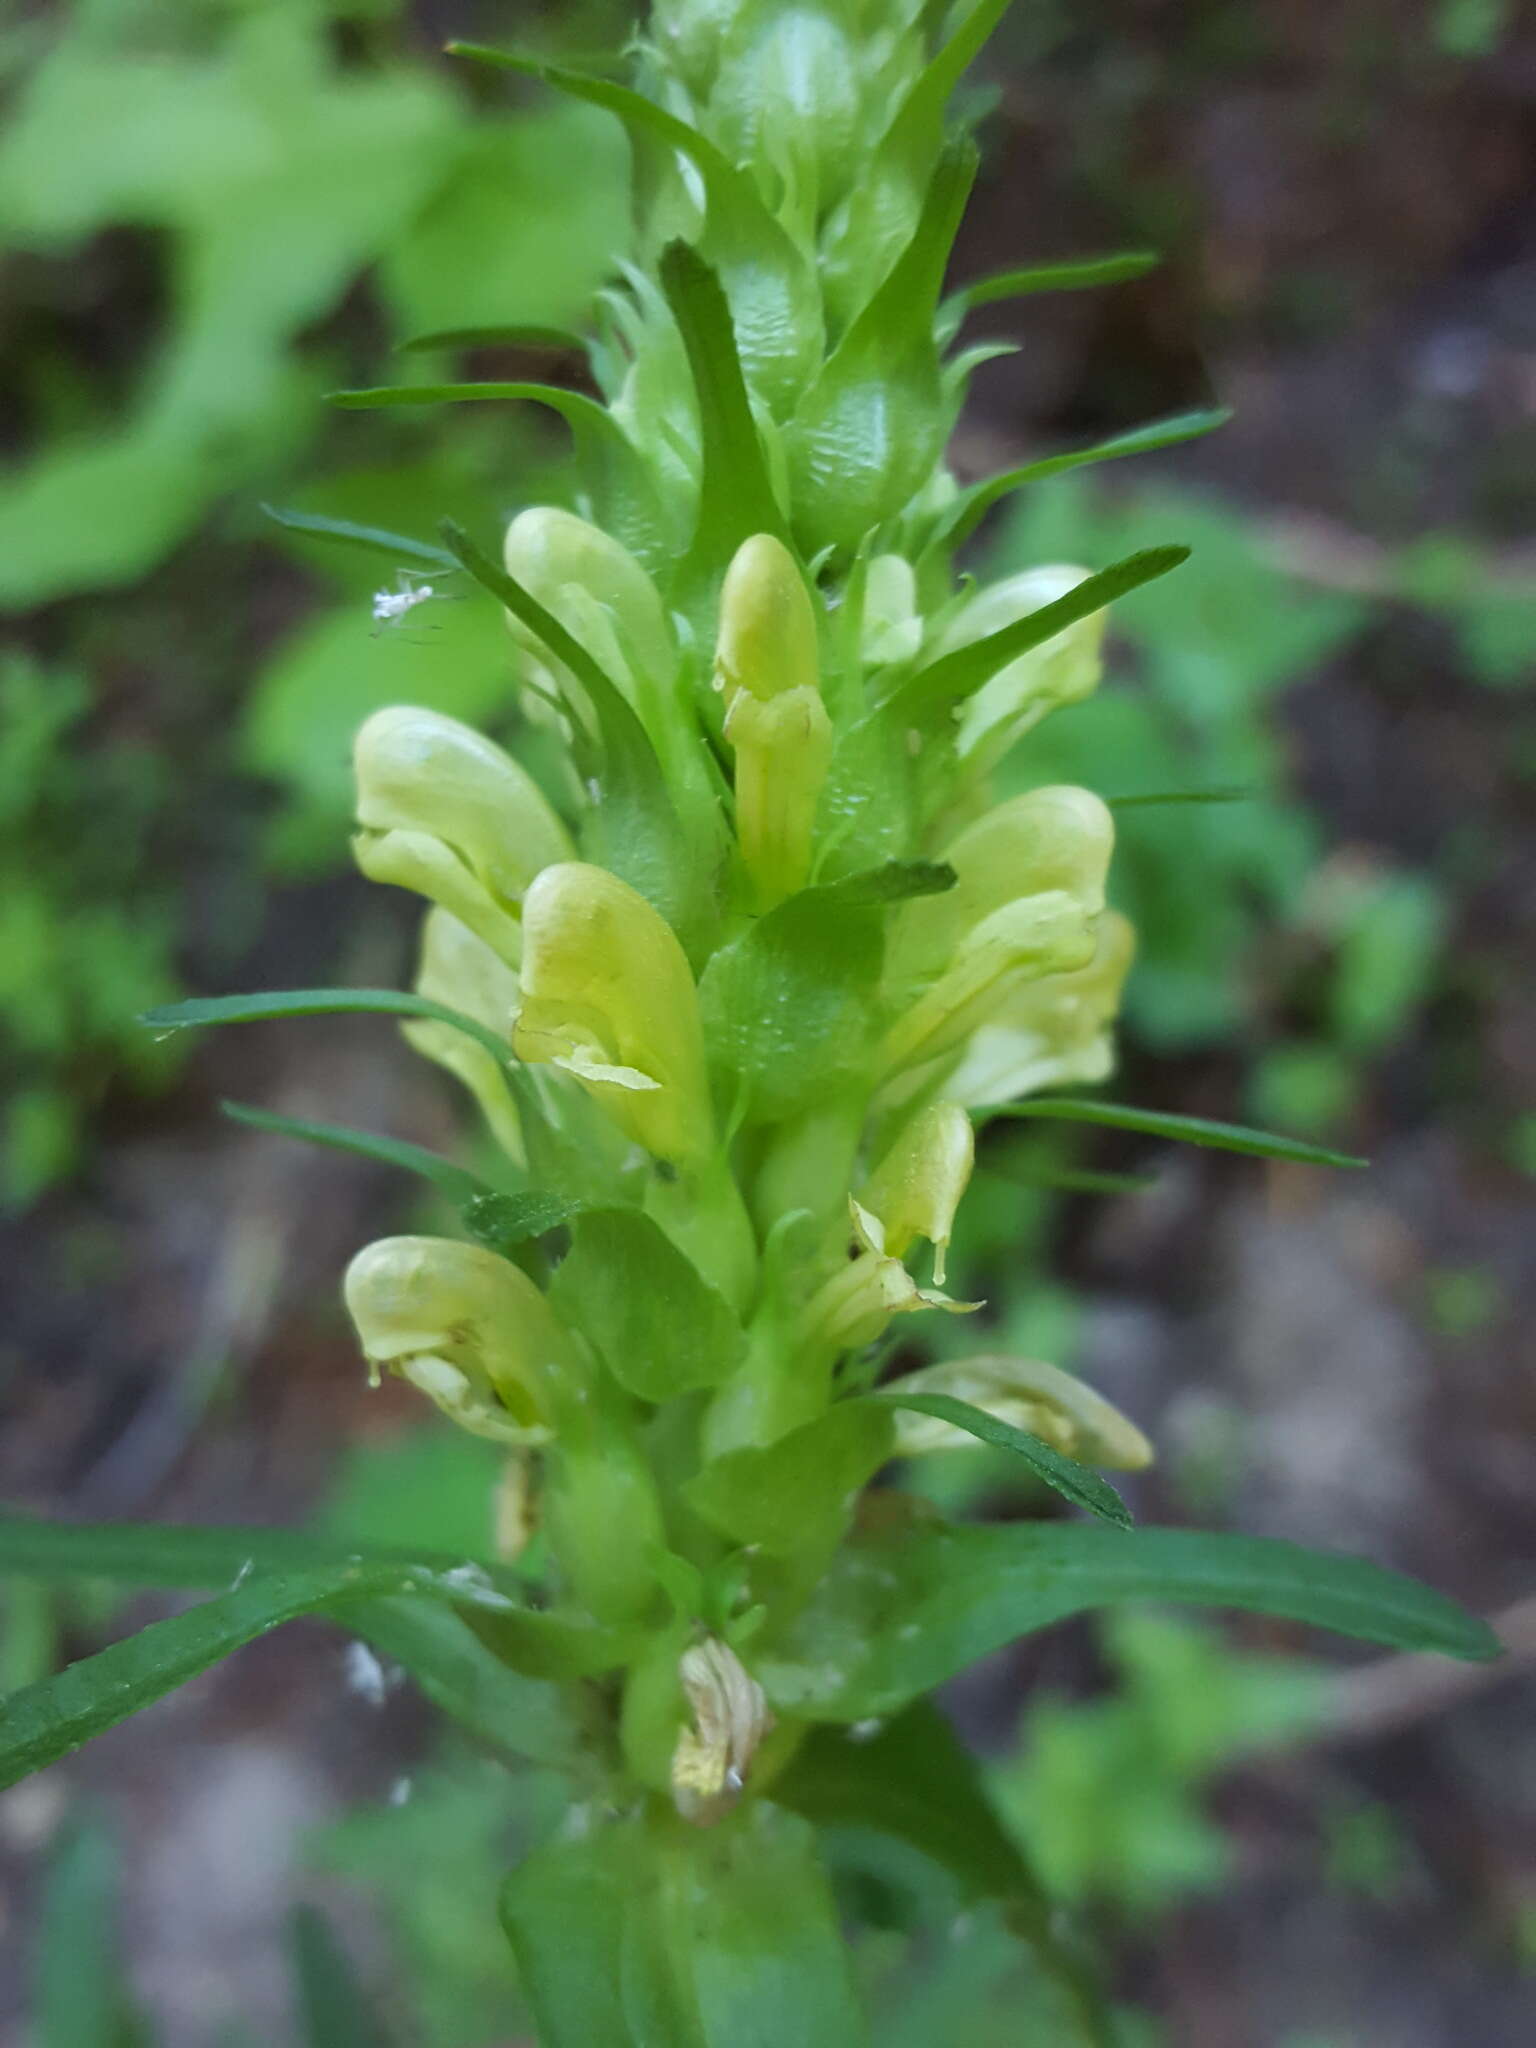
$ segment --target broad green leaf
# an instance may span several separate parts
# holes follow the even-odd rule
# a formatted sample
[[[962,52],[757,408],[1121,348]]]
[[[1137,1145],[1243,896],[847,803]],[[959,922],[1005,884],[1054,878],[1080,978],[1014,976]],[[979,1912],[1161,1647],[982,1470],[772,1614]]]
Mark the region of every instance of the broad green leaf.
[[[1340,1168],[1365,1168],[1369,1161],[1303,1141],[1222,1122],[1084,1099],[1037,1098],[1016,1103],[978,1108],[975,1113],[979,1120],[995,1117],[1034,1118],[1101,1125],[1237,1153]]]
[[[955,1527],[898,1513],[893,1501],[875,1527],[845,1545],[805,1610],[755,1656],[754,1671],[778,1708],[813,1719],[854,1720],[891,1713],[1006,1643],[1082,1611],[1139,1600],[1195,1604],[1270,1614],[1397,1648],[1427,1650],[1477,1662],[1499,1655],[1499,1643],[1484,1623],[1427,1586],[1362,1560],[1268,1539],[1160,1528],[1120,1531],[1088,1523],[1022,1523],[999,1527]]]
[[[738,1448],[707,1463],[683,1488],[690,1505],[714,1527],[742,1545],[755,1545],[773,1556],[811,1555],[835,1542],[847,1518],[850,1501],[892,1454],[894,1426],[882,1404],[856,1399],[838,1403],[821,1416],[765,1446]]]
[[[452,556],[441,547],[377,527],[264,503],[261,509],[265,516],[286,529],[319,539],[331,541],[387,556],[396,561],[415,562],[427,567],[452,572],[459,566]]]
[[[289,1938],[304,2048],[385,2048],[388,2039],[363,1993],[347,1955],[324,1917],[313,1906],[299,1905],[289,1919]]]
[[[831,1092],[866,1059],[872,1002],[884,960],[884,940],[880,906],[884,884],[854,876],[851,894],[843,896],[843,883],[805,890],[781,903],[712,958],[700,982],[700,1002],[711,1056],[746,1095],[750,1116],[783,1118]]]
[[[1173,545],[1144,550],[1088,578],[1064,596],[996,632],[941,657],[900,684],[886,703],[908,722],[923,723],[983,685],[1003,666],[1125,594],[1175,569],[1189,557],[1188,547]]]
[[[1134,251],[1043,264],[995,272],[963,288],[956,296],[969,308],[1044,292],[1069,291],[1094,288],[1143,276],[1158,266],[1163,258],[1154,251]]]
[[[1061,1453],[1036,1436],[995,1418],[979,1407],[950,1395],[927,1393],[903,1394],[898,1386],[863,1398],[887,1407],[921,1412],[954,1425],[985,1443],[1019,1455],[1042,1482],[1069,1501],[1123,1529],[1130,1529],[1133,1519],[1120,1494],[1091,1468]]]
[[[1027,484],[1101,462],[1147,454],[1197,438],[1222,427],[1232,416],[1229,408],[1212,408],[1190,411],[1131,430],[1086,447],[1040,458],[987,478],[965,490],[954,508],[940,522],[939,532],[946,547],[959,547],[990,509],[1003,498]]]
[[[1001,1824],[987,1796],[974,1759],[934,1704],[920,1700],[873,1733],[823,1726],[813,1728],[772,1787],[770,1797],[819,1827],[872,1828],[912,1845],[956,1878],[968,1899],[1002,1901],[1012,1931],[1031,1948],[1042,1970],[1058,1985],[1089,2048],[1114,2048],[1115,2031],[1097,1971],[1082,1951],[1013,1837]]]
[[[152,1703],[271,1628],[333,1603],[418,1590],[423,1574],[407,1566],[349,1561],[295,1572],[266,1574],[181,1614],[159,1621],[7,1699],[0,1731],[0,1789],[74,1752],[86,1741]]]
[[[500,1896],[501,1919],[517,1964],[520,1987],[535,2018],[541,2048],[647,2048],[632,2031],[626,2018],[623,1985],[624,1922],[628,1906],[639,1893],[633,1823],[619,1823],[550,1842],[525,1859],[507,1879]]]
[[[557,1271],[550,1295],[560,1313],[590,1338],[619,1382],[641,1400],[658,1403],[722,1382],[740,1362],[746,1344],[741,1325],[727,1302],[649,1216],[631,1208],[585,1212],[574,1222],[571,1249]]]
[[[483,1045],[508,1072],[518,1072],[508,1045],[487,1027],[472,1018],[423,996],[390,989],[316,989],[300,991],[278,991],[193,999],[143,1012],[140,1022],[156,1035],[168,1035],[181,1030],[237,1023],[338,1014],[375,1013],[427,1017],[453,1026]]]
[[[395,345],[398,353],[502,348],[577,354],[585,354],[586,343],[582,336],[571,330],[541,325],[518,325],[463,327],[436,330],[411,336]]]
[[[220,1105],[221,1112],[236,1122],[260,1131],[286,1136],[400,1168],[426,1180],[459,1206],[499,1198],[479,1177],[437,1153],[410,1142],[334,1124],[286,1116],[225,1100]]]
[[[140,2037],[132,2016],[132,1994],[118,1951],[116,1920],[119,1902],[119,1858],[107,1828],[90,1818],[67,1823],[50,1858],[44,1884],[33,1971],[34,2048],[130,2048]]]
[[[665,1951],[697,2017],[700,2048],[860,2048],[869,2038],[853,1981],[851,1961],[813,1829],[796,1815],[759,1800],[714,1829],[673,1828],[660,1860],[659,1884],[648,1898]],[[673,2034],[652,2037],[672,2048]]]
[[[677,240],[661,254],[660,284],[681,332],[697,394],[701,442],[701,474],[696,529],[689,560],[701,575],[721,572],[743,540],[763,531],[790,542],[784,518],[773,492],[738,353],[730,306],[715,273],[694,248]]]

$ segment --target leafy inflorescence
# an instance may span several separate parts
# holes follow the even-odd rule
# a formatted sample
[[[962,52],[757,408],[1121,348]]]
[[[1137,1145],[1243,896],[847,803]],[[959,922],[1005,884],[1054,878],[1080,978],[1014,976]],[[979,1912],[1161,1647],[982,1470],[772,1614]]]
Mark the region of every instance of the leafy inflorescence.
[[[991,503],[1042,474],[1188,439],[1222,417],[1193,414],[961,489],[943,455],[977,352],[953,347],[973,304],[1136,274],[1141,255],[1008,274],[946,298],[943,275],[977,159],[944,110],[1003,0],[946,11],[904,0],[673,0],[656,8],[629,85],[472,47],[458,53],[614,113],[635,148],[637,237],[586,350],[600,399],[541,384],[436,379],[338,394],[343,406],[529,402],[560,415],[574,440],[573,507],[531,506],[511,522],[499,559],[450,519],[435,540],[283,513],[300,531],[463,577],[507,615],[524,713],[546,733],[542,779],[463,724],[404,706],[370,718],[356,742],[360,866],[429,899],[417,992],[323,990],[208,1000],[151,1015],[158,1030],[341,1010],[403,1013],[407,1037],[475,1096],[500,1150],[494,1183],[398,1141],[235,1113],[422,1173],[463,1212],[464,1238],[388,1238],[353,1261],[346,1296],[366,1354],[506,1455],[510,1575],[467,1560],[319,1553],[253,1532],[0,1530],[0,1564],[174,1583],[240,1581],[217,1598],[51,1680],[16,1703],[8,1769],[33,1768],[278,1620],[320,1607],[409,1665],[438,1700],[501,1749],[560,1763],[600,1820],[538,1850],[508,1885],[504,1917],[548,2043],[849,2043],[861,2026],[815,1831],[854,1819],[898,1835],[1007,1908],[1096,2041],[1110,2025],[1011,1846],[982,1818],[957,1858],[955,1812],[987,1808],[920,1697],[976,1657],[1072,1612],[1149,1597],[1242,1607],[1460,1656],[1492,1654],[1488,1632],[1438,1595],[1367,1564],[1239,1538],[1139,1529],[1101,1471],[1142,1466],[1152,1450],[1131,1421],[1053,1365],[985,1351],[878,1385],[878,1345],[901,1315],[974,1312],[942,1287],[978,1122],[999,1113],[1093,1121],[1285,1159],[1357,1163],[1236,1127],[1154,1115],[1073,1093],[1105,1079],[1133,935],[1105,899],[1114,817],[1087,789],[1036,786],[998,803],[990,777],[1044,716],[1094,689],[1106,604],[1178,567],[1186,550],[1161,544],[1101,568],[1041,566],[977,591],[956,577],[953,552]],[[891,1461],[978,1439],[1016,1453],[1037,1482],[1098,1519],[953,1529],[900,1490],[865,1491]],[[839,1793],[831,1726],[901,1716]],[[440,359],[486,338],[452,330],[420,339]]]

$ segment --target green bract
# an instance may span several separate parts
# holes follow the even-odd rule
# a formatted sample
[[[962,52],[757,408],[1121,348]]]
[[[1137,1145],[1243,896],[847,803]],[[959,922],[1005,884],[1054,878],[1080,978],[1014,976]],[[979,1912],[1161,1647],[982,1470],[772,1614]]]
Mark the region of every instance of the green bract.
[[[1363,1564],[1228,1538],[1140,1531],[1098,1469],[1141,1466],[1152,1452],[1137,1427],[1052,1365],[986,1352],[880,1385],[870,1351],[894,1324],[975,1309],[941,1291],[973,1158],[973,1112],[1105,1077],[1133,935],[1106,903],[1114,818],[1089,790],[1044,786],[996,803],[987,777],[1041,719],[1096,687],[1107,603],[1184,558],[1168,546],[1105,567],[1046,565],[977,591],[957,579],[951,552],[973,519],[942,454],[974,358],[951,348],[967,301],[943,298],[946,262],[976,161],[945,107],[1003,1],[947,9],[905,0],[684,0],[657,8],[626,85],[474,49],[460,52],[612,111],[633,141],[638,201],[634,249],[601,305],[589,355],[603,402],[522,384],[349,394],[351,403],[493,398],[554,406],[573,429],[572,507],[527,507],[493,549],[445,521],[442,553],[402,542],[406,559],[457,562],[507,618],[508,689],[542,731],[540,779],[455,721],[407,707],[378,712],[357,737],[359,865],[427,899],[417,996],[321,991],[187,1006],[160,1027],[343,1008],[405,1011],[411,1042],[466,1084],[501,1151],[494,1188],[422,1153],[396,1153],[463,1203],[467,1239],[393,1238],[358,1254],[345,1292],[366,1355],[505,1452],[546,1561],[537,1598],[461,1560],[299,1558],[249,1539],[254,1584],[164,1628],[181,1672],[306,1603],[349,1613],[502,1747],[547,1757],[563,1707],[585,1828],[540,1851],[509,1885],[503,1910],[545,2041],[592,2047],[850,2043],[860,2022],[811,1821],[860,1818],[954,1864],[893,1741],[832,1796],[820,1723],[890,1713],[1013,1635],[1088,1606],[1152,1595],[1249,1607],[1467,1657],[1491,1652],[1486,1630],[1432,1593]],[[891,1460],[975,1440],[1018,1453],[1037,1482],[1099,1521],[951,1531],[897,1490],[863,1491]],[[959,1859],[961,1879],[1004,1897],[1096,2040],[1107,2026],[1011,1852]],[[68,1678],[66,1745],[156,1690],[120,1646]],[[67,1570],[95,1552],[19,1525],[0,1533],[0,1567]],[[144,1575],[219,1579],[218,1543],[143,1549]],[[46,1761],[48,1698],[23,1704],[19,1761]],[[1184,1122],[1175,1135],[1263,1150],[1257,1134]],[[1041,1112],[1136,1122],[1137,1111],[1043,1101]]]

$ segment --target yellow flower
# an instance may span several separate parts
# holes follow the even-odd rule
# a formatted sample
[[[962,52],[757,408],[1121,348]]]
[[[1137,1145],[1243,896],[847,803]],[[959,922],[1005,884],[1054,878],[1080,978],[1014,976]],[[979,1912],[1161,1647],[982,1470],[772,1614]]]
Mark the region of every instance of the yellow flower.
[[[574,1075],[628,1134],[657,1158],[699,1163],[712,1149],[713,1134],[697,993],[685,956],[671,928],[640,894],[608,871],[576,861],[546,868],[529,889],[524,902],[522,997],[513,1035],[514,1050],[527,1062],[547,1061]]]
[[[359,831],[355,844],[357,863],[370,878],[412,889],[443,906],[513,966],[520,950],[516,908],[522,893],[540,868],[568,857],[573,848],[564,827],[526,771],[493,742],[454,719],[413,707],[390,707],[371,716],[357,734],[354,751]]]
[[[404,1236],[377,1241],[355,1256],[343,1281],[346,1305],[371,1368],[392,1370],[430,1398],[449,1418],[473,1433],[513,1446],[543,1443],[551,1433],[555,1409],[575,1369],[570,1339],[537,1287],[520,1269],[485,1248],[453,1240]]]
[[[1101,919],[1094,958],[1081,969],[1022,983],[992,1019],[979,1027],[967,1044],[957,1068],[944,1082],[947,1092],[966,1105],[999,1104],[1033,1092],[1091,1084],[1107,1079],[1114,1065],[1113,1027],[1135,951],[1135,934],[1128,920],[1112,910]]]

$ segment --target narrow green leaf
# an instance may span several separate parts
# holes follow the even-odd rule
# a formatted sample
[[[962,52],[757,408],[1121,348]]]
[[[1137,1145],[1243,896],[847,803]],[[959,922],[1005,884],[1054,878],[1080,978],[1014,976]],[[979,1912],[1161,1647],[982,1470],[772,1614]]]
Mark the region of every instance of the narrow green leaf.
[[[494,1032],[471,1017],[417,994],[387,989],[316,989],[300,991],[278,991],[193,999],[143,1012],[138,1021],[156,1035],[169,1035],[181,1030],[230,1024],[336,1014],[373,1013],[428,1017],[453,1026],[483,1045],[507,1071],[517,1071],[509,1047]]]
[[[1121,1495],[1094,1470],[1054,1449],[1042,1439],[995,1418],[980,1408],[949,1395],[926,1393],[903,1394],[898,1386],[863,1398],[885,1406],[924,1413],[958,1427],[984,1443],[1016,1453],[1046,1485],[1066,1499],[1122,1529],[1130,1529],[1134,1521]]]
[[[353,410],[384,409],[438,404],[525,400],[545,404],[562,413],[579,411],[583,406],[600,412],[596,402],[577,393],[525,381],[479,381],[417,386],[393,386],[341,389],[326,393],[326,402],[337,409]]]
[[[1089,289],[1137,278],[1158,267],[1162,260],[1160,253],[1149,251],[1131,251],[1004,270],[979,279],[956,295],[968,309],[1038,293]]]
[[[651,1218],[634,1209],[597,1209],[580,1216],[574,1224],[571,1250],[556,1272],[550,1295],[561,1315],[587,1334],[620,1384],[641,1400],[657,1403],[721,1383],[740,1362],[746,1345],[743,1330],[731,1307]]]
[[[708,1523],[742,1545],[757,1545],[772,1556],[797,1556],[834,1543],[846,1519],[851,1499],[892,1455],[894,1425],[880,1403],[855,1400],[839,1402],[823,1415],[765,1446],[731,1450],[707,1464],[682,1488],[691,1505]]]
[[[509,1608],[526,1590],[504,1567],[433,1551],[383,1549],[288,1529],[140,1524],[76,1524],[0,1514],[0,1571],[50,1578],[89,1577],[117,1585],[195,1590],[246,1585],[254,1576],[337,1571],[359,1566],[408,1573],[437,1598],[389,1594],[347,1604],[346,1626],[409,1670],[428,1697],[484,1740],[510,1753],[556,1763],[568,1757],[574,1737],[554,1688],[512,1669],[486,1648],[449,1601],[491,1597],[503,1641],[523,1665],[547,1666],[577,1649],[563,1616]]]
[[[1063,597],[996,632],[940,658],[902,683],[885,703],[895,714],[917,725],[976,690],[1006,664],[1127,593],[1175,569],[1189,557],[1189,548],[1176,545],[1143,550],[1088,578]]]
[[[1229,785],[1198,789],[1182,789],[1124,794],[1105,798],[1110,809],[1120,811],[1144,807],[1210,804],[1218,804],[1252,799],[1258,792],[1252,785]]]
[[[518,401],[537,404],[558,414],[588,448],[610,441],[620,442],[628,453],[634,454],[620,424],[604,406],[582,393],[527,380],[449,383],[411,387],[395,386],[336,391],[327,395],[327,402],[339,409],[355,410],[399,408],[439,404]]]
[[[659,280],[682,336],[698,398],[701,438],[701,477],[697,525],[690,557],[703,572],[724,566],[742,541],[755,533],[770,533],[789,543],[783,514],[774,496],[739,357],[730,305],[715,273],[694,248],[676,240],[662,252]]]
[[[432,1577],[465,1565],[465,1558],[449,1553],[364,1546],[299,1530],[252,1525],[193,1525],[142,1523],[79,1523],[0,1513],[0,1570],[51,1577],[86,1576],[121,1585],[196,1590],[225,1587],[258,1574],[287,1574],[379,1565]],[[492,1582],[502,1591],[517,1592],[517,1581],[510,1574],[499,1580],[491,1567]]]
[[[614,698],[635,716],[610,677],[585,647],[527,588],[492,560],[456,521],[443,520],[440,527],[452,557],[466,572],[542,641],[552,656],[568,668],[598,705],[609,706]]]
[[[386,2048],[387,2038],[363,1994],[351,1963],[324,1917],[313,1906],[299,1905],[289,1920],[289,1938],[304,2048]]]
[[[395,344],[398,353],[501,348],[580,354],[585,354],[586,343],[580,335],[571,330],[543,325],[513,324],[436,330],[412,336]]]
[[[982,1107],[973,1112],[977,1118],[1035,1118],[1100,1125],[1241,1154],[1341,1168],[1365,1168],[1368,1160],[1303,1141],[1222,1122],[1085,1099],[1037,1098],[1012,1104]]]
[[[592,655],[529,590],[500,567],[453,521],[444,521],[441,529],[449,549],[471,577],[517,617],[575,677],[590,702],[602,756],[600,780],[603,800],[591,811],[588,855],[637,888],[678,929],[688,929],[686,907],[695,886],[686,845],[653,745],[637,713]]]
[[[226,1100],[219,1104],[221,1113],[249,1128],[293,1138],[397,1167],[427,1180],[461,1207],[482,1198],[497,1199],[494,1191],[477,1176],[439,1154],[410,1142],[334,1124],[286,1116]]]
[[[1195,1604],[1270,1614],[1394,1647],[1481,1661],[1500,1654],[1498,1641],[1482,1621],[1424,1585],[1360,1559],[1260,1538],[1161,1528],[1120,1531],[1092,1523],[1021,1523],[998,1527],[957,1527],[893,1514],[844,1547],[800,1616],[756,1654],[755,1671],[777,1707],[813,1719],[854,1720],[891,1713],[1001,1646],[1079,1612],[1139,1600]]]
[[[454,571],[458,566],[453,557],[441,547],[384,529],[263,503],[261,510],[265,516],[286,529],[318,539],[331,541],[444,571]]]
[[[268,1630],[335,1601],[415,1590],[421,1575],[397,1564],[366,1564],[354,1558],[339,1564],[259,1577],[186,1612],[155,1623],[7,1699],[0,1734],[0,1789],[76,1751],[83,1743],[145,1707]]]
[[[1212,408],[1186,412],[1118,435],[1089,446],[1038,459],[986,479],[966,489],[941,523],[940,531],[945,546],[959,547],[998,501],[1027,484],[1090,465],[1150,453],[1203,436],[1225,425],[1232,416],[1229,408]]]
[[[774,1780],[770,1797],[821,1828],[872,1828],[913,1846],[957,1879],[968,1899],[1001,1901],[1012,1930],[1031,1948],[1043,1972],[1057,1985],[1089,2048],[1115,2048],[1115,2030],[1100,1976],[989,1801],[975,1760],[941,1712],[930,1701],[920,1700],[872,1734],[861,1730],[857,1740],[840,1727],[814,1726],[783,1773]]]

